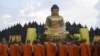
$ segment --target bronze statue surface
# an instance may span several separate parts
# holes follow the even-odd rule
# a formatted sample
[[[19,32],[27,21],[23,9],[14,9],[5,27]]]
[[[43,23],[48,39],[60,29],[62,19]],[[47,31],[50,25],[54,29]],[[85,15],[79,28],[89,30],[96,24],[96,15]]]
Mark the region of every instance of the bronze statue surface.
[[[58,14],[59,10],[59,7],[57,5],[53,5],[51,9],[52,14],[50,15],[52,16],[48,16],[46,20],[45,26],[46,30],[45,30],[44,34],[46,34],[46,36],[49,40],[53,40],[56,41],[57,40],[61,40],[65,38],[67,36],[65,35],[69,33],[66,31],[66,27],[62,16],[59,16],[59,12]]]

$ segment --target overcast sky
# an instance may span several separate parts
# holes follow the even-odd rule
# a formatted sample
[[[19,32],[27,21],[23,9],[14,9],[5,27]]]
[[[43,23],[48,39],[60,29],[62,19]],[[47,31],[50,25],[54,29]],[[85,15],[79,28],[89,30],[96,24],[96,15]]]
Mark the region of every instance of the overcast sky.
[[[74,22],[78,24],[79,23],[80,23],[84,26],[85,25],[87,25],[89,29],[92,25],[94,27],[92,28],[99,27],[100,29],[100,0],[0,0],[0,30],[7,28],[17,23],[21,23],[23,26],[26,22],[27,24],[30,20],[31,22],[34,21],[38,21],[36,22],[41,23],[45,22],[47,16],[49,16],[51,14],[50,9],[53,4],[57,4],[59,6],[60,10],[60,15],[63,16],[63,17],[65,21],[69,21],[72,24]]]

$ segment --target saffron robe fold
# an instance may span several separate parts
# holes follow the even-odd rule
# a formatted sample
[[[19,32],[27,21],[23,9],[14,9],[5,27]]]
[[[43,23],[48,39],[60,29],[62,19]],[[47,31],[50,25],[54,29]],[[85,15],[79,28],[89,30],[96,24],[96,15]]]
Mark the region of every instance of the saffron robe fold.
[[[45,56],[44,50],[44,46],[40,44],[34,44],[33,46],[33,50],[34,56]]]
[[[86,43],[82,43],[80,44],[81,56],[91,56],[90,52],[91,54],[90,49],[89,45],[85,44]]]
[[[58,47],[58,55],[61,56],[67,56],[67,46],[63,44],[59,44]]]
[[[14,44],[10,45],[10,56],[20,56],[20,46],[17,44]]]
[[[23,56],[32,56],[32,46],[29,44],[26,44],[22,45]]]
[[[76,45],[69,45],[68,48],[68,52],[69,56],[79,56],[79,47]]]
[[[45,44],[46,52],[46,56],[56,56],[56,46],[51,43],[47,43]]]

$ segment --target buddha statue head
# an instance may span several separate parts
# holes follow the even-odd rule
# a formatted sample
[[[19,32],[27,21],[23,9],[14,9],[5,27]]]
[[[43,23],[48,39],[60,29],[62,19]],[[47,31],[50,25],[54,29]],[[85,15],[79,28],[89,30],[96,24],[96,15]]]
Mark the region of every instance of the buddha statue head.
[[[52,16],[58,16],[59,14],[59,8],[55,3],[51,8],[51,12]]]

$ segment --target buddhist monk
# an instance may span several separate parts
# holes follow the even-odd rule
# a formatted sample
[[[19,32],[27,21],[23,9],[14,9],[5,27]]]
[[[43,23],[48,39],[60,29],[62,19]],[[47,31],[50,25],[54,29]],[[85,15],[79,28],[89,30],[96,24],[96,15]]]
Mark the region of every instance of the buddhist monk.
[[[73,52],[74,48],[72,44],[69,44],[68,47],[68,56],[74,56],[74,50]]]
[[[81,55],[82,56],[91,56],[90,53],[90,49],[89,45],[86,44],[86,39],[83,39],[80,45]]]
[[[3,49],[3,44],[1,40],[0,41],[0,56],[1,56],[3,52],[2,53]]]
[[[29,40],[26,40],[28,41],[24,44],[23,44],[22,48],[23,56],[32,56],[32,45],[31,45]]]
[[[68,55],[71,56],[79,56],[79,47],[77,45],[76,41],[71,41],[69,45],[68,46]]]
[[[77,41],[75,41],[73,42],[74,52],[74,56],[79,56],[80,54],[79,55],[80,51],[80,47],[78,45]]]
[[[20,47],[17,42],[18,41],[14,41],[10,46],[10,56],[20,56]]]
[[[41,44],[40,40],[36,40],[36,44],[33,45],[33,50],[34,56],[45,56],[44,50],[44,46]]]
[[[3,48],[2,55],[3,56],[8,56],[8,52],[9,54],[8,49],[9,49],[7,44],[6,41],[3,41],[3,46],[2,50]]]
[[[59,56],[67,56],[67,47],[65,42],[63,40],[58,46],[58,52]]]
[[[92,56],[100,56],[100,46],[97,41],[95,41],[93,46],[92,49]]]
[[[49,40],[48,43],[45,44],[46,54],[46,56],[56,56],[56,48],[57,50],[55,43],[53,43],[53,42]]]

